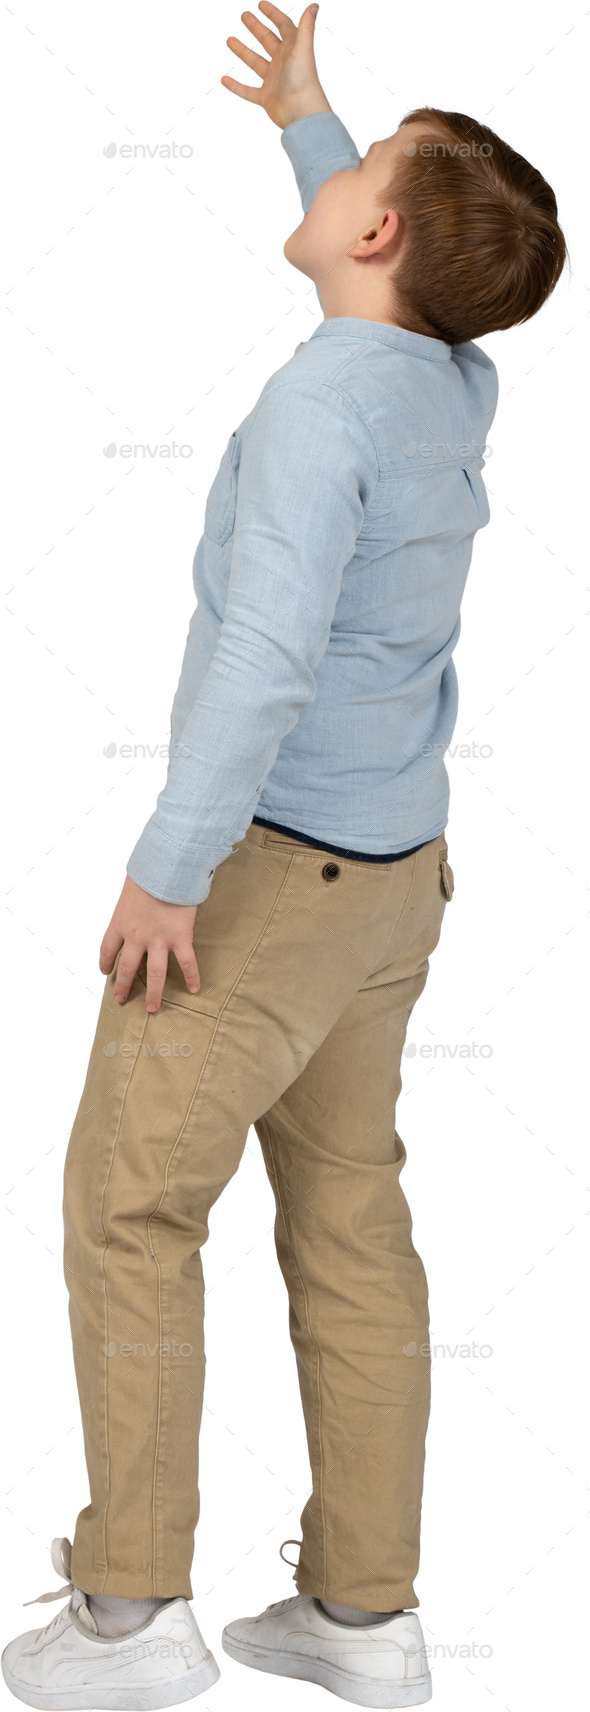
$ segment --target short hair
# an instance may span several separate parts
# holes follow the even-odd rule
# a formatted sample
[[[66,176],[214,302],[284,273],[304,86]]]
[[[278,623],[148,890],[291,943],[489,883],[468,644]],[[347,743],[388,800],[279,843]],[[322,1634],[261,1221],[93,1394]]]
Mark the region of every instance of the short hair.
[[[555,193],[537,169],[486,126],[464,114],[425,107],[408,112],[400,126],[423,125],[423,138],[409,141],[385,191],[386,206],[399,212],[405,225],[405,240],[395,281],[396,314],[402,309],[405,325],[418,332],[431,331],[453,346],[526,321],[537,312],[557,284],[569,252],[558,222]]]

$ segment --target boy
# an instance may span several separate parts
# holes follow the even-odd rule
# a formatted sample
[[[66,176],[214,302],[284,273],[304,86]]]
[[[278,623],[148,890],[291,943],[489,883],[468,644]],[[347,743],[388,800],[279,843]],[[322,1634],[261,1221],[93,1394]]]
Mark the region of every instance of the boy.
[[[445,837],[449,788],[443,761],[457,713],[453,652],[474,534],[490,516],[480,469],[498,394],[495,367],[471,339],[530,318],[554,288],[566,258],[553,193],[538,172],[485,127],[462,115],[420,109],[362,159],[327,101],[314,68],[312,5],[298,24],[264,0],[265,25],[251,12],[242,16],[268,59],[230,37],[231,49],[263,80],[259,90],[221,79],[230,92],[263,106],[280,129],[301,190],[305,218],[284,247],[287,258],[316,284],[325,320],[275,376],[230,441],[211,492],[194,568],[198,599],[172,715],[172,760],[157,808],[131,855],[125,886],[100,950],[107,986],[65,1171],[66,1272],[91,1495],[70,1542],[54,1541],[54,1568],[72,1579],[70,1605],[46,1628],[12,1642],[2,1661],[11,1691],[32,1706],[153,1708],[200,1694],[220,1674],[187,1604],[198,1501],[196,1455],[203,1380],[201,1251],[210,1208],[239,1164],[249,1127],[255,1125],[277,1202],[276,1247],[287,1286],[314,1487],[303,1513],[296,1596],[225,1629],[224,1650],[253,1668],[309,1679],[360,1705],[396,1707],[424,1703],[432,1691],[414,1594],[429,1386],[425,1360],[409,1381],[403,1347],[428,1341],[426,1284],[399,1178],[406,1154],[394,1122],[407,1020],[424,984],[453,884]],[[161,1058],[157,1042],[173,1029],[190,1051],[172,1064]]]

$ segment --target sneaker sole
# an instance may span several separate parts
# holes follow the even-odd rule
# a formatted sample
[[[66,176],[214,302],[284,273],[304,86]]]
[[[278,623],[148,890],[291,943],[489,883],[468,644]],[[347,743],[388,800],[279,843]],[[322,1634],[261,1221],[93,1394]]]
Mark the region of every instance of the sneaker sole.
[[[395,1682],[369,1678],[361,1679],[356,1675],[328,1662],[301,1654],[285,1653],[237,1641],[224,1629],[222,1636],[222,1646],[229,1656],[248,1667],[274,1674],[311,1681],[354,1704],[376,1708],[397,1709],[426,1703],[432,1696],[432,1680],[429,1673],[411,1681]]]
[[[197,1696],[219,1680],[220,1671],[213,1654],[207,1653],[202,1661],[183,1676],[165,1683],[120,1686],[83,1685],[67,1690],[62,1689],[48,1690],[30,1688],[13,1676],[2,1657],[2,1673],[11,1693],[22,1702],[47,1712],[80,1712],[109,1712],[154,1712],[158,1709],[178,1704]]]

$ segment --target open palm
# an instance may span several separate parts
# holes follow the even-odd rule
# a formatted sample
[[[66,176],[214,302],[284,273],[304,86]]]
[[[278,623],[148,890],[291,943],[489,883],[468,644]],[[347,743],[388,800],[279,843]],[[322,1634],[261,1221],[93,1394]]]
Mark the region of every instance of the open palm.
[[[282,129],[297,119],[318,111],[332,111],[320,83],[316,68],[313,41],[316,10],[306,8],[297,27],[284,12],[266,0],[260,0],[259,9],[276,27],[276,31],[249,10],[241,14],[242,21],[270,57],[265,58],[234,36],[227,37],[227,43],[233,53],[262,79],[262,88],[243,84],[226,75],[221,78],[222,85],[239,97],[262,107],[274,123]]]

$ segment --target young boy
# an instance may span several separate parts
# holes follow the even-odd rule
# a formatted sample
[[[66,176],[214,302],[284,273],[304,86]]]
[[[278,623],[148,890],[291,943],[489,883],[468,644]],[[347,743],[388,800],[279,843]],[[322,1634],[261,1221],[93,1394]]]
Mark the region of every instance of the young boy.
[[[314,5],[295,24],[265,0],[243,19],[268,58],[229,37],[232,50],[263,80],[258,90],[222,78],[228,90],[263,107],[280,128],[306,215],[285,246],[286,257],[315,283],[325,319],[272,378],[228,446],[209,497],[194,569],[198,599],[172,715],[173,753],[166,785],[129,861],[128,877],[100,951],[106,987],[84,1092],[69,1146],[65,1185],[66,1273],[91,1496],[70,1542],[54,1541],[54,1568],[72,1579],[70,1605],[46,1628],[15,1640],[4,1654],[4,1677],[18,1698],[36,1707],[160,1708],[201,1693],[220,1674],[188,1607],[197,1497],[197,1447],[203,1380],[201,1252],[210,1208],[238,1166],[250,1125],[255,1125],[277,1202],[276,1249],[287,1286],[314,1491],[303,1512],[296,1595],[224,1630],[224,1650],[254,1668],[308,1679],[359,1705],[397,1707],[424,1703],[432,1691],[414,1594],[428,1402],[427,1361],[409,1371],[403,1347],[428,1342],[426,1283],[399,1177],[406,1153],[394,1121],[407,1019],[423,988],[453,883],[445,839],[449,788],[443,760],[457,715],[453,652],[474,534],[490,516],[480,470],[498,393],[495,367],[471,339],[530,318],[555,286],[566,256],[553,193],[539,173],[484,126],[460,114],[419,109],[361,159],[318,82],[313,49]],[[163,1057],[160,1043],[178,1036],[178,1051]]]

